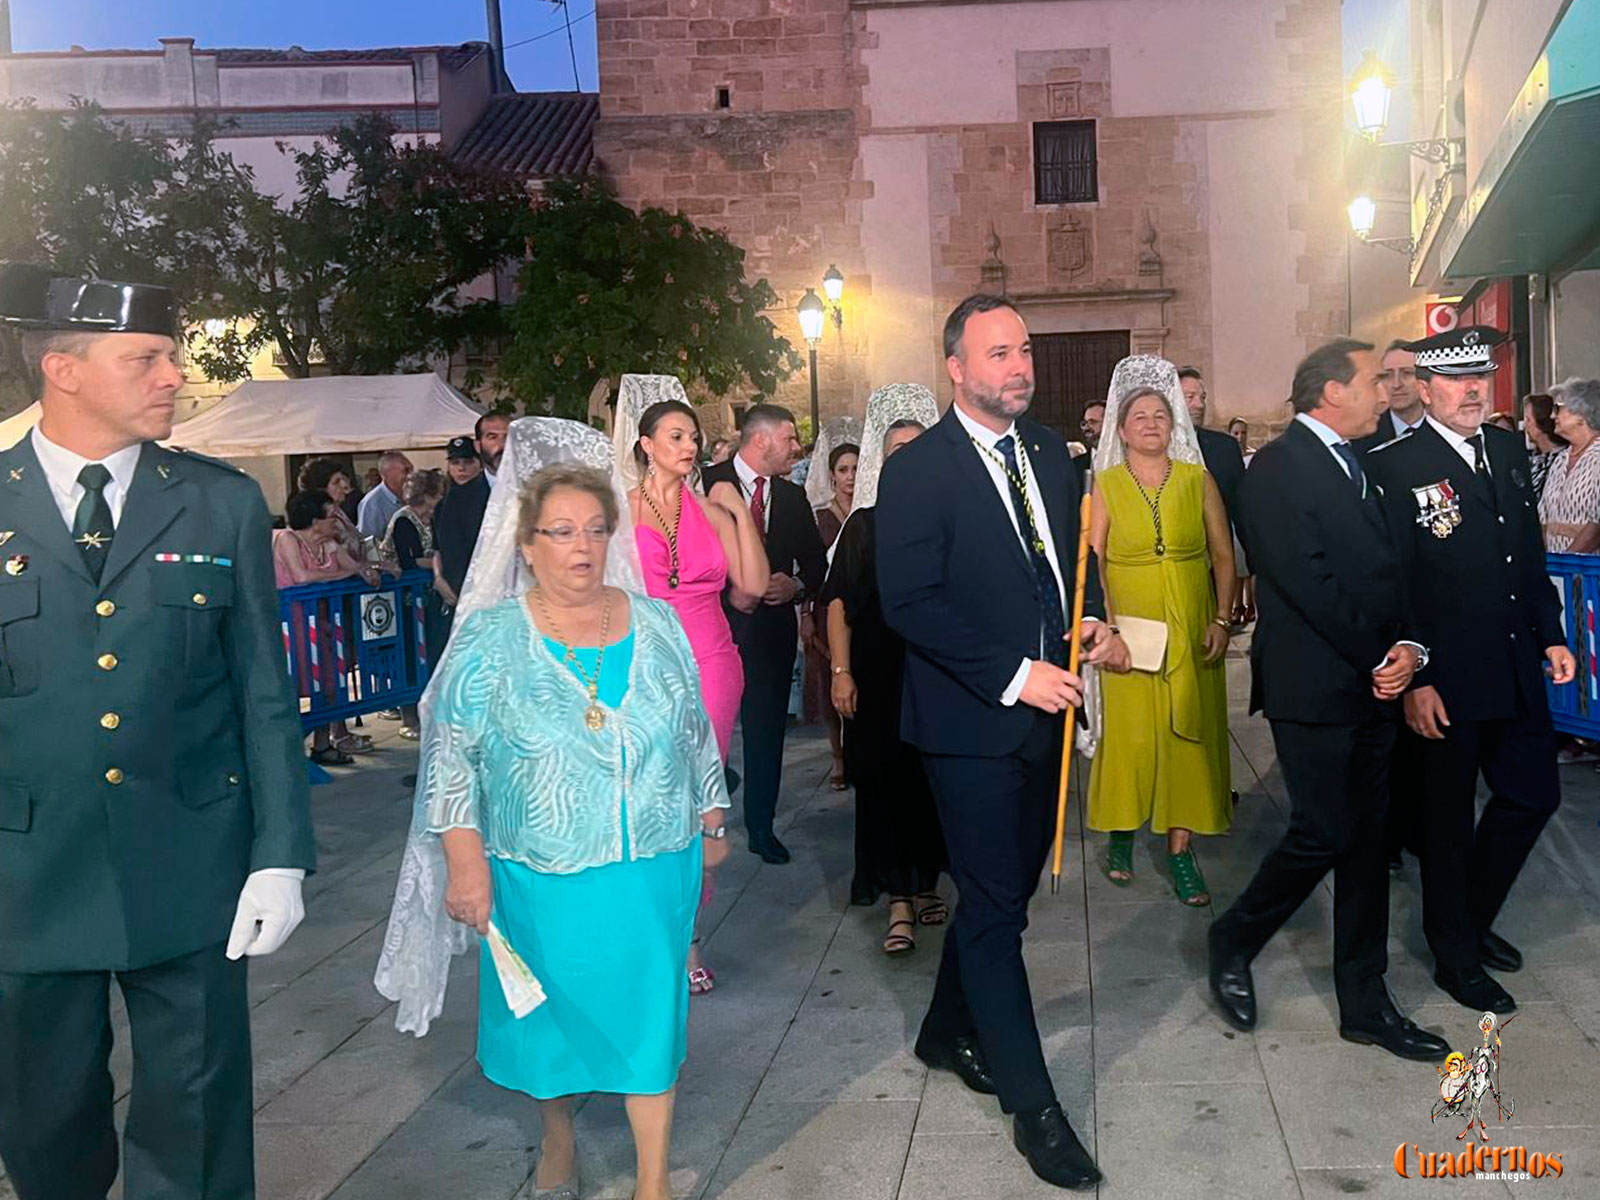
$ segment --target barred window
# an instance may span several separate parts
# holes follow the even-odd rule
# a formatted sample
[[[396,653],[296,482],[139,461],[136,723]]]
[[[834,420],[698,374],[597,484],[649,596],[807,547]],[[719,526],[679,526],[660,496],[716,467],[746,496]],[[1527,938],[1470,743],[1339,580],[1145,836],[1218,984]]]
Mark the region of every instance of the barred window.
[[[1042,204],[1082,203],[1098,201],[1096,133],[1094,120],[1034,123],[1034,171],[1035,203]]]

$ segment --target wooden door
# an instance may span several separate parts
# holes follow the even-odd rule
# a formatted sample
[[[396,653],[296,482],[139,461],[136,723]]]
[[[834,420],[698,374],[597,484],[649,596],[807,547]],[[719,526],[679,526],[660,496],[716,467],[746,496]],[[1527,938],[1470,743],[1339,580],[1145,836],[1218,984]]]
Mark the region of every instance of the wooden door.
[[[1031,339],[1036,377],[1035,397],[1029,413],[1032,418],[1056,430],[1065,441],[1082,440],[1081,419],[1083,409],[1092,401],[1104,403],[1113,372],[1118,362],[1130,354],[1130,330],[1107,330],[1072,333],[1034,334]]]

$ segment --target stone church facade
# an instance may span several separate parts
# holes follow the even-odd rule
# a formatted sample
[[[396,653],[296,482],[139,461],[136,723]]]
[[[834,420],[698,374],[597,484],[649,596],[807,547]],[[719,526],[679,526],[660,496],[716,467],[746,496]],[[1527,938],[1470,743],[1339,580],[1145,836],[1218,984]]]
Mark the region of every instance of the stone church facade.
[[[800,345],[793,304],[835,264],[847,278],[841,323],[828,322],[818,358],[823,413],[860,412],[871,387],[904,379],[947,393],[939,337],[944,315],[962,296],[979,289],[1007,292],[1030,322],[1039,377],[1036,414],[1072,436],[1084,402],[1103,395],[1114,362],[1128,352],[1158,353],[1206,372],[1217,418],[1237,414],[1265,424],[1281,421],[1290,371],[1307,348],[1348,328],[1338,0],[599,0],[600,111],[594,154],[629,203],[662,205],[724,230],[746,250],[749,275],[767,277],[783,301],[771,319]],[[803,371],[777,397],[803,412],[809,395]]]

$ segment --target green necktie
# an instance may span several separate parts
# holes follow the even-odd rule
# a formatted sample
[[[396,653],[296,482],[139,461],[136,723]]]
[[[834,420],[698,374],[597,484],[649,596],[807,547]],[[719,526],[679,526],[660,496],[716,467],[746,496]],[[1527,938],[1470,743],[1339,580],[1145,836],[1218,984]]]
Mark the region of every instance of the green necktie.
[[[114,527],[110,506],[103,492],[113,477],[108,469],[100,464],[88,464],[79,472],[78,481],[86,491],[78,505],[72,531],[74,541],[78,545],[92,576],[99,581],[114,534]]]

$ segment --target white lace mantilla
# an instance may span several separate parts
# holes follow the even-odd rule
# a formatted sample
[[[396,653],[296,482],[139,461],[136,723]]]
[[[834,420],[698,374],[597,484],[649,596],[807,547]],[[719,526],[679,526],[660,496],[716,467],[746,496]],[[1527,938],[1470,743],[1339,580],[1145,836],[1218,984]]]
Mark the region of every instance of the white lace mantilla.
[[[899,420],[913,420],[930,429],[940,418],[939,406],[933,392],[922,384],[894,383],[878,388],[869,396],[861,439],[853,506],[856,511],[874,506],[883,462],[883,441],[888,427]]]
[[[833,483],[828,467],[829,458],[835,446],[848,443],[860,444],[862,432],[862,419],[851,416],[839,416],[825,420],[816,439],[806,479],[805,488],[808,500],[813,510],[826,506],[833,497]]]
[[[640,483],[640,471],[633,452],[640,435],[640,419],[643,412],[653,404],[668,400],[676,400],[692,408],[681,380],[673,376],[626,374],[621,378],[614,416],[612,449],[624,490],[630,490]]]

